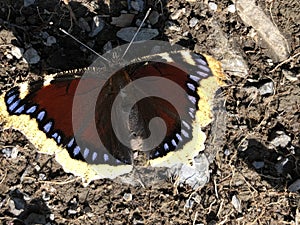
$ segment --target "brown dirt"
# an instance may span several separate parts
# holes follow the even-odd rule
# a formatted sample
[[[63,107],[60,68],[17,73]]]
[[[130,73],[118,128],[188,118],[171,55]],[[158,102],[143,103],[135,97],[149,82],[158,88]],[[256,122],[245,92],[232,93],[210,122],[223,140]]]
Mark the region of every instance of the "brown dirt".
[[[223,91],[226,99],[227,125],[224,148],[219,151],[214,162],[211,166],[211,179],[204,187],[196,191],[184,185],[176,186],[174,181],[166,181],[163,185],[144,188],[122,184],[109,180],[97,180],[87,187],[82,187],[80,180],[64,172],[51,156],[41,155],[31,146],[23,135],[13,130],[2,132],[0,138],[1,149],[16,147],[19,152],[17,158],[11,159],[0,153],[0,224],[30,224],[30,219],[42,217],[36,224],[215,224],[299,224],[299,192],[293,193],[288,190],[289,185],[298,179],[300,174],[300,83],[296,76],[300,74],[300,31],[299,16],[300,6],[298,1],[288,0],[256,1],[273,21],[291,45],[291,56],[297,55],[273,71],[276,65],[267,60],[270,56],[267,48],[249,36],[251,29],[244,24],[236,13],[227,13],[226,9],[231,2],[223,0],[217,1],[218,11],[212,12],[204,2],[196,3],[192,1],[172,0],[166,4],[162,1],[147,1],[147,6],[163,13],[158,23],[153,26],[161,32],[157,40],[172,40],[190,49],[215,56],[213,49],[217,41],[207,37],[211,34],[210,20],[216,21],[227,37],[235,40],[235,46],[248,64],[249,74],[245,77],[234,76],[229,71],[225,71],[228,76],[227,85]],[[7,1],[0,2],[0,87],[2,92],[15,84],[28,79],[37,79],[49,73],[88,66],[96,58],[91,52],[85,51],[74,41],[62,34],[57,28],[62,27],[66,29],[70,28],[70,18],[68,9],[57,0],[35,1],[39,3],[23,8],[23,1]],[[103,46],[107,41],[111,41],[114,47],[124,43],[116,37],[117,28],[110,24],[111,16],[118,16],[121,10],[126,8],[126,1],[111,1],[109,7],[102,2],[78,0],[70,3],[77,19],[81,17],[90,22],[95,14],[105,15],[106,27],[97,36],[92,38],[78,26],[74,24],[71,30],[72,34],[86,43],[93,43],[93,49],[101,53]],[[39,63],[30,66],[21,60],[6,57],[13,45],[27,49],[30,45],[36,49],[41,57]],[[180,31],[172,31],[165,29],[169,23],[170,11],[175,11],[185,7],[188,12],[178,20],[172,22],[180,27]],[[257,91],[264,84],[271,81],[274,83],[275,93],[262,96]],[[275,146],[272,141],[279,136],[280,131],[290,137],[289,143],[283,146]],[[40,32],[47,32],[57,38],[57,43],[51,46],[46,46]],[[197,31],[188,25],[191,17],[197,17],[201,25]],[[241,210],[236,209],[231,202],[235,195],[240,200]],[[12,209],[12,205],[18,205],[24,210],[18,214]],[[127,193],[132,194],[132,200],[125,201],[122,196]],[[255,170],[254,163],[263,162],[263,167]],[[194,203],[191,208],[184,207],[189,199]],[[144,14],[140,12],[135,19],[143,18]],[[181,36],[185,32],[189,34],[185,37]],[[296,79],[288,79],[287,75]]]

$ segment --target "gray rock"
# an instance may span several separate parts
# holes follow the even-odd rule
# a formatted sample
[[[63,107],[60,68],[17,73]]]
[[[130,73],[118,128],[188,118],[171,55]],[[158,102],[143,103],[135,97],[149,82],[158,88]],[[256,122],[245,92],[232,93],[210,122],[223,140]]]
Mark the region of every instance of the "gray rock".
[[[159,19],[160,14],[156,11],[152,11],[149,16],[148,18],[149,22],[153,25],[157,23]]]
[[[132,22],[135,16],[136,15],[132,14],[124,13],[126,14],[122,14],[118,17],[112,17],[112,21],[111,24],[119,27],[125,27],[129,26]]]
[[[32,48],[27,49],[24,54],[23,56],[28,64],[35,64],[39,62],[40,61],[40,57],[38,53],[35,49],[31,47]]]
[[[139,12],[142,12],[144,9],[144,1],[142,0],[134,0],[136,1],[131,1],[131,7],[135,10]]]
[[[262,161],[255,161],[251,164],[256,168],[254,169],[260,169],[264,167],[264,162]]]
[[[103,52],[107,52],[111,50],[112,50],[112,45],[111,41],[108,41],[103,47]]]
[[[266,83],[259,88],[260,95],[263,95],[261,96],[268,94],[273,94],[274,92],[274,84],[271,80],[271,82]]]
[[[46,219],[44,215],[35,213],[31,213],[25,220],[25,224],[27,225],[36,224],[46,224]]]
[[[25,6],[23,7],[27,7],[35,3],[35,0],[24,0],[23,5]]]
[[[51,45],[56,43],[56,38],[53,36],[49,36],[47,39],[46,43],[44,44],[47,46],[53,46]]]
[[[80,17],[78,20],[78,26],[83,30],[87,32],[90,32],[91,30],[91,29],[88,23],[84,18]]]
[[[158,36],[159,33],[157,29],[143,28],[142,28],[137,35],[134,41],[138,41],[149,40],[157,36]],[[126,27],[128,28],[123,28],[118,31],[116,36],[125,41],[130,42],[137,31],[137,28],[135,27]]]
[[[288,188],[288,190],[292,192],[296,192],[296,191],[300,190],[300,179],[297,179],[296,181],[291,184]]]
[[[282,159],[278,162],[275,164],[275,167],[278,174],[283,174],[285,165],[288,165],[286,164],[290,161],[289,160],[288,158],[284,158]]]
[[[90,33],[89,34],[90,37],[93,37],[97,35],[104,27],[105,24],[104,20],[100,17],[102,16],[97,15],[99,16],[94,16],[93,19],[92,29]]]
[[[187,184],[195,190],[200,187],[204,186],[208,181],[210,176],[209,173],[209,162],[205,154],[201,154],[199,157],[195,158],[195,161],[194,166],[184,165],[182,165],[182,166],[178,172],[179,182],[180,183],[185,183]]]

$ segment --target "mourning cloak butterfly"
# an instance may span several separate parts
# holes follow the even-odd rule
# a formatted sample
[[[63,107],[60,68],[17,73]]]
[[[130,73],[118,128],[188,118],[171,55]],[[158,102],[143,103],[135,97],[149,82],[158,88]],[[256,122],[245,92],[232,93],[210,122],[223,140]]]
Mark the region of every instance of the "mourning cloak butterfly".
[[[118,71],[108,80],[101,80],[101,70],[95,70],[87,69],[49,75],[41,82],[30,83],[26,82],[14,87],[0,97],[0,119],[5,129],[12,127],[24,133],[30,142],[34,144],[41,153],[50,154],[55,154],[56,159],[63,167],[65,171],[81,177],[86,184],[93,180],[101,178],[114,178],[119,175],[130,172],[134,162],[133,149],[143,149],[143,140],[151,135],[148,126],[151,119],[157,117],[163,119],[166,125],[166,134],[161,143],[154,148],[146,151],[147,160],[146,164],[153,166],[171,167],[177,163],[191,164],[195,156],[204,149],[205,134],[201,129],[209,124],[214,119],[211,110],[215,92],[222,84],[223,75],[221,71],[220,63],[208,56],[195,54],[182,50],[171,54],[165,53],[158,54],[154,57],[147,57],[147,61],[143,60],[137,61]],[[136,102],[130,110],[128,121],[119,121],[119,126],[126,127],[133,136],[130,148],[119,141],[111,123],[112,105],[116,97],[125,86],[141,78],[150,78],[146,84],[163,94],[172,96],[174,92],[155,78],[164,78],[169,80],[185,91],[181,94],[176,96],[176,104],[157,97],[148,97]],[[82,105],[74,120],[73,111],[75,94]],[[89,102],[97,90],[97,100],[95,106],[91,108]],[[188,73],[184,69],[186,65],[195,67],[195,73]],[[82,73],[92,72],[97,75],[81,79]],[[80,82],[86,88],[79,91],[77,89]],[[180,68],[176,66],[176,57],[180,59]],[[99,136],[103,146],[99,147],[97,140]],[[104,87],[100,91],[96,88],[99,84]],[[97,129],[96,135],[92,130],[93,125]],[[142,92],[136,91],[135,96],[139,96]],[[128,99],[125,93],[122,100]],[[93,116],[89,119],[92,111]]]

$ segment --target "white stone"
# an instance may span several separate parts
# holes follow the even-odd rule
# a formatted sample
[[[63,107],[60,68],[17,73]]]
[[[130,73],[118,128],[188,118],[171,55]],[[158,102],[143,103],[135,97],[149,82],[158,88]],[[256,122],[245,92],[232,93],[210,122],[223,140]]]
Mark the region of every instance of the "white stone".
[[[216,6],[218,5],[213,2],[209,2],[208,5],[209,9],[213,11],[217,11],[218,6]]]
[[[24,49],[14,46],[11,48],[11,54],[18,59],[20,59],[21,58],[24,51]]]
[[[229,11],[227,12],[234,13],[236,12],[236,8],[234,4],[230,4],[232,5],[229,5],[227,9]]]

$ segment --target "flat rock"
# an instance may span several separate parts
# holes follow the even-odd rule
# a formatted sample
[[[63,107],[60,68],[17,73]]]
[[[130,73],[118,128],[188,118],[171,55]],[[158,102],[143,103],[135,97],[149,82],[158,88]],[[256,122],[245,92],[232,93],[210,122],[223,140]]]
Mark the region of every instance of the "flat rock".
[[[132,22],[135,16],[134,14],[122,14],[118,17],[112,17],[112,21],[111,24],[116,26],[119,27],[125,27],[129,26]]]
[[[159,33],[157,29],[146,28],[142,28],[137,35],[134,41],[137,41],[150,40],[155,37],[158,36]],[[137,31],[137,28],[135,27],[128,27],[120,29],[117,33],[117,37],[125,41],[130,42]]]
[[[282,61],[288,58],[290,51],[290,47],[288,42],[278,29],[272,22],[270,19],[263,11],[260,7],[256,5],[256,0],[237,0],[236,3],[237,12],[240,17],[246,25],[253,27],[259,34],[263,40],[269,47],[272,52],[271,54],[274,62]]]
[[[93,37],[97,35],[104,27],[105,23],[104,20],[100,17],[102,16],[95,16],[94,18],[93,16],[93,20],[92,29],[89,35],[91,37]]]

